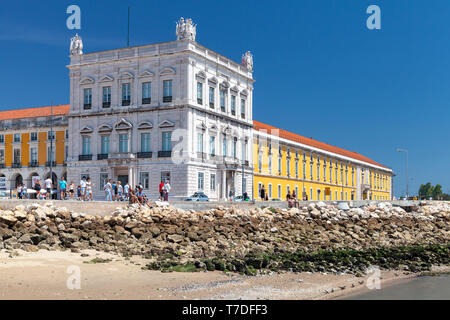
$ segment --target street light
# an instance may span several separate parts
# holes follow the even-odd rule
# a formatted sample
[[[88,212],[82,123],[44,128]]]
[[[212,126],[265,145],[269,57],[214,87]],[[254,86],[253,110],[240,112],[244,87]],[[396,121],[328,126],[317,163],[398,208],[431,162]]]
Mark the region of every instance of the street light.
[[[408,198],[408,193],[409,195],[408,188],[408,150],[404,149],[397,149],[397,152],[404,152],[406,155],[406,201]]]

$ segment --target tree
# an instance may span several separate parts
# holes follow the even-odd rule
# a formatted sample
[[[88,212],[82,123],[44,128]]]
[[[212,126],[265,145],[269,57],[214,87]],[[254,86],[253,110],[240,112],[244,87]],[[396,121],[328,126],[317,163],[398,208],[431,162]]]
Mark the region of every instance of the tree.
[[[429,199],[427,198],[432,197],[432,193],[434,188],[433,187],[430,182],[429,182],[424,185],[422,184],[419,189],[419,197],[422,198]]]
[[[441,196],[443,192],[442,191],[442,186],[438,184],[433,188],[432,192],[432,196],[434,200],[438,199]]]

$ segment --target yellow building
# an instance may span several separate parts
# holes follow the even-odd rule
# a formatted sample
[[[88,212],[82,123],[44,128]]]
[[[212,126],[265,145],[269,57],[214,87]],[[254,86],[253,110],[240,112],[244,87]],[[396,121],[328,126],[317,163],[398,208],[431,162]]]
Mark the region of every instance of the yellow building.
[[[3,111],[0,112],[0,175],[1,187],[4,189],[15,189],[18,184],[24,184],[28,187],[32,187],[34,179],[44,180],[50,176],[50,165],[52,168],[52,178],[54,183],[62,176],[66,174],[66,153],[67,135],[67,116],[69,109],[69,105],[59,105],[61,106],[32,108]],[[53,124],[53,130],[51,130],[51,120]]]
[[[253,149],[253,165],[254,169],[253,192],[255,200],[261,200],[261,190],[263,186],[268,199],[275,199],[286,200],[286,194],[295,192],[297,198],[307,200],[390,200],[392,196],[392,170],[364,156],[283,130],[254,120]]]

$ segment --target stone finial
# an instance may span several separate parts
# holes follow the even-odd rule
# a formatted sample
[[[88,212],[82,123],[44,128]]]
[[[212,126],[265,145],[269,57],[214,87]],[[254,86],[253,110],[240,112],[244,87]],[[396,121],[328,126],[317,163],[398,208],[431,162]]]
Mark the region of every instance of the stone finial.
[[[176,25],[176,30],[177,40],[188,40],[195,41],[196,35],[196,26],[198,25],[194,25],[192,19],[187,19],[185,20],[182,16],[179,21]]]
[[[81,38],[77,33],[72,39],[71,37],[70,50],[70,54],[73,55],[82,55],[83,53],[82,48],[83,50],[83,43]]]
[[[242,55],[241,64],[242,65],[247,68],[248,71],[252,72],[253,70],[253,56],[250,51],[247,51],[246,53]]]

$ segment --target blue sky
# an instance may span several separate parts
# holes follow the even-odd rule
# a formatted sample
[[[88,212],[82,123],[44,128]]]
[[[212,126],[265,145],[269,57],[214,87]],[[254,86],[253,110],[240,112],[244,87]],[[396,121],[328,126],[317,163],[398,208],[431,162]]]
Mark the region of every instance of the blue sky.
[[[254,53],[255,83],[253,111],[254,119],[334,145],[358,152],[392,168],[397,175],[394,182],[396,196],[405,193],[405,155],[395,152],[397,148],[409,149],[410,193],[416,193],[420,184],[427,182],[442,184],[444,192],[450,193],[450,29],[447,24],[450,14],[449,0],[343,1],[320,0],[300,1],[205,1],[201,0],[143,1],[18,1],[0,4],[0,45],[1,83],[0,110],[15,108],[69,103],[68,54],[69,40],[76,31],[66,29],[66,8],[72,4],[80,5],[82,17],[80,34],[83,38],[85,53],[126,46],[127,22],[127,6],[131,4],[131,46],[175,40],[175,22],[181,17],[191,17],[197,25],[197,42],[238,62],[242,53],[249,49]],[[381,9],[381,30],[368,30],[366,26],[366,7],[376,3]]]

